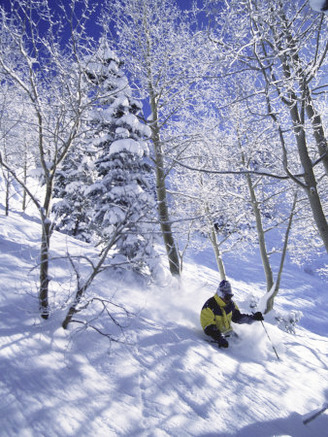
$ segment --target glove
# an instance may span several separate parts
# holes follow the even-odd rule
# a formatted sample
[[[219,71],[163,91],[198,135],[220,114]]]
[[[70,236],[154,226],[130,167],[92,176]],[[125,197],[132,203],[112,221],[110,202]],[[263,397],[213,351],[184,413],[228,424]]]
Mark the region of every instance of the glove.
[[[219,339],[217,340],[219,348],[228,348],[229,344],[227,340],[221,335]]]
[[[263,316],[261,312],[258,312],[254,313],[252,317],[253,317],[254,320],[258,321],[262,321],[264,320]]]
[[[210,325],[205,329],[205,333],[211,337],[218,343],[219,348],[227,348],[229,345],[228,341],[223,337],[221,333],[215,325]]]

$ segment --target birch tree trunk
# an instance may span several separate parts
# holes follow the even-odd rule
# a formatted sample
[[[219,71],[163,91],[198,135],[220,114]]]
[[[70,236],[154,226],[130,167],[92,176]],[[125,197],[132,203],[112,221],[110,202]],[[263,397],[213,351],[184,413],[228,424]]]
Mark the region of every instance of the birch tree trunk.
[[[284,244],[280,261],[280,264],[276,280],[274,286],[274,290],[269,298],[266,303],[266,307],[264,313],[266,314],[272,310],[274,303],[274,299],[278,293],[282,276],[283,268],[287,252],[288,244],[289,237],[291,229],[295,211],[297,200],[297,191],[294,196],[294,199],[285,234]]]
[[[247,173],[246,177],[250,195],[252,207],[255,218],[256,225],[258,237],[259,246],[261,257],[262,263],[264,270],[266,278],[267,290],[268,292],[270,290],[273,284],[273,275],[267,250],[266,246],[265,237],[261,216],[261,214],[253,185],[252,183],[251,176]]]
[[[311,159],[309,149],[307,142],[305,126],[305,113],[306,111],[312,124],[313,132],[319,151],[324,163],[326,174],[328,169],[327,144],[319,115],[315,113],[305,73],[303,69],[299,54],[296,48],[300,41],[296,41],[291,35],[290,24],[284,12],[282,3],[280,3],[280,9],[277,15],[281,21],[282,33],[280,32],[278,26],[273,32],[275,44],[278,50],[277,57],[281,59],[283,79],[288,90],[285,96],[281,95],[281,101],[288,107],[293,127],[294,135],[301,164],[304,171],[303,184],[300,184],[303,188],[308,198],[314,220],[319,233],[328,254],[328,223],[326,219],[320,197],[317,190],[317,181],[314,172],[314,165]],[[297,86],[300,92],[297,94]],[[326,46],[324,53],[326,53],[327,48]],[[286,52],[286,43],[288,49]]]
[[[226,279],[226,275],[225,268],[222,257],[221,253],[217,239],[217,235],[214,226],[211,226],[211,231],[209,235],[209,239],[211,242],[215,256],[220,275],[220,279],[222,280]]]
[[[327,252],[328,254],[328,224],[323,209],[320,198],[317,191],[317,182],[314,174],[312,161],[311,161],[307,147],[305,131],[302,123],[300,119],[296,102],[290,105],[290,112],[294,127],[295,138],[297,143],[298,151],[301,163],[304,170],[304,178],[305,186],[303,187],[309,200],[314,220]]]
[[[42,225],[41,247],[40,256],[40,275],[39,298],[39,304],[40,314],[43,319],[48,319],[49,315],[49,302],[48,298],[49,280],[49,254],[50,246],[51,228],[50,230],[51,225],[50,221],[44,219]]]
[[[155,122],[151,125],[152,139],[154,147],[155,157],[156,183],[156,189],[158,204],[158,209],[160,225],[165,247],[168,258],[170,271],[172,275],[179,276],[180,274],[180,262],[176,245],[174,239],[169,215],[167,193],[165,181],[166,177],[164,168],[163,153],[161,145],[160,136],[157,120],[157,109],[155,99],[152,97],[151,102],[153,117],[155,117]]]

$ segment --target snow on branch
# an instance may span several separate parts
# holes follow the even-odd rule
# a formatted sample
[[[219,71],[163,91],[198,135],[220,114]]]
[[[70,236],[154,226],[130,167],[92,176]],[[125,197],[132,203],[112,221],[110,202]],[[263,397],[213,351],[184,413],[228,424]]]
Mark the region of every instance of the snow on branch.
[[[313,10],[320,12],[328,13],[328,0],[310,0],[310,5]]]
[[[246,174],[251,174],[270,177],[281,180],[287,180],[291,177],[287,175],[283,175],[275,174],[265,170],[259,171],[261,170],[214,170],[196,167],[180,162],[182,161],[175,160],[174,163],[189,170],[212,174],[232,174],[239,175],[243,174],[248,175]],[[302,174],[298,174],[294,177],[301,177],[304,175]]]

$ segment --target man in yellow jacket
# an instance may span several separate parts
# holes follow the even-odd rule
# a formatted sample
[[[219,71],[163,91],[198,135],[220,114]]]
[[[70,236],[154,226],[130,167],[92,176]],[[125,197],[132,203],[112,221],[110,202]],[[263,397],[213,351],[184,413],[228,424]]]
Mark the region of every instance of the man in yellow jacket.
[[[224,336],[232,331],[231,322],[238,323],[245,323],[250,324],[254,322],[264,320],[260,311],[252,315],[242,314],[237,306],[232,299],[233,295],[229,281],[223,279],[220,283],[215,295],[206,301],[201,311],[200,319],[202,327],[206,335],[210,336],[216,343],[217,341],[219,347],[227,348],[230,345]]]

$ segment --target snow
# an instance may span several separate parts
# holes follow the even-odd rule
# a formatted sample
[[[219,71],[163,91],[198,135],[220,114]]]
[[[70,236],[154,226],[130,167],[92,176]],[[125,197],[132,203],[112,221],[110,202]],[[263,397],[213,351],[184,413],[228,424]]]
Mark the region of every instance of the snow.
[[[212,253],[188,254],[181,281],[171,278],[164,267],[160,283],[145,287],[133,277],[115,277],[111,271],[103,272],[89,291],[124,306],[130,314],[115,308],[115,316],[124,327],[120,329],[104,316],[98,320],[101,327],[122,342],[112,342],[92,329],[75,324],[65,331],[60,327],[67,310],[67,301],[74,288],[74,279],[69,270],[69,263],[59,256],[68,252],[92,256],[93,251],[88,245],[55,232],[52,241],[51,297],[52,311],[49,320],[41,320],[37,307],[37,263],[39,252],[40,225],[35,217],[16,212],[5,218],[3,206],[0,210],[0,276],[2,285],[0,291],[0,375],[0,428],[2,437],[67,436],[117,436],[186,437],[190,436],[287,437],[325,436],[328,423],[328,410],[306,425],[302,422],[309,414],[321,409],[328,399],[327,284],[317,276],[308,274],[288,263],[282,281],[282,288],[275,300],[275,311],[302,311],[303,315],[294,335],[284,332],[277,327],[272,316],[266,316],[264,324],[282,360],[278,361],[261,323],[235,326],[240,338],[230,341],[230,347],[224,351],[205,341],[199,322],[199,312],[204,302],[215,292],[219,279]],[[258,256],[250,254],[247,260],[228,258],[227,263],[236,301],[242,311],[249,312],[248,303],[251,294],[260,299],[265,288]],[[80,269],[85,273],[88,265],[81,263]]]
[[[146,148],[145,142],[139,141],[137,141],[131,138],[127,138],[123,139],[120,139],[115,141],[111,144],[110,151],[111,154],[120,153],[124,151],[127,151],[132,153],[140,157],[143,157],[147,149]]]
[[[327,8],[328,4],[327,5],[327,0],[310,0],[310,6],[311,6],[313,10],[320,12],[323,11],[323,8]],[[326,12],[327,14],[327,11]]]

